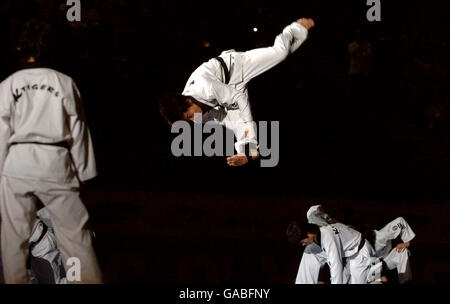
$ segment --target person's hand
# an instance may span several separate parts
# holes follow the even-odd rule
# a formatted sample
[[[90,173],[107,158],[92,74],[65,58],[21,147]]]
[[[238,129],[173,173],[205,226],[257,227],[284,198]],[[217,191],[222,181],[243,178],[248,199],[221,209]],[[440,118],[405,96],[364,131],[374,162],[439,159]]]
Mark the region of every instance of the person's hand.
[[[250,152],[250,154],[253,160],[257,160],[260,156],[260,155],[259,151],[255,149],[251,149]]]
[[[300,242],[302,246],[306,246],[313,243],[313,240],[309,238],[306,238],[300,241]]]
[[[410,243],[408,242],[404,242],[406,243],[401,243],[396,246],[397,250],[398,253],[399,251],[399,253],[404,251],[408,246],[409,248]]]
[[[297,22],[308,30],[310,30],[313,26],[314,28],[315,24],[313,20],[314,19],[308,18],[300,18],[302,19],[298,19]]]
[[[248,163],[248,160],[246,155],[244,154],[238,154],[227,158],[227,164],[230,166],[237,167],[242,166]]]

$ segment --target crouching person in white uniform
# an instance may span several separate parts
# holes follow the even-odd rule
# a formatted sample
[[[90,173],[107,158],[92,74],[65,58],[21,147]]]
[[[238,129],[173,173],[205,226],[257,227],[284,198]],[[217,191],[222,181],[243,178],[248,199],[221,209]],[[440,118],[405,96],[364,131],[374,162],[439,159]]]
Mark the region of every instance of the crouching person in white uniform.
[[[247,89],[247,85],[250,80],[275,66],[287,58],[287,56],[297,50],[306,39],[309,31],[314,25],[313,19],[302,18],[285,27],[283,31],[276,37],[273,47],[260,48],[244,52],[237,52],[233,50],[224,51],[221,55],[204,63],[194,71],[188,80],[182,94],[167,93],[159,102],[161,114],[170,125],[180,120],[193,121],[198,123],[215,122],[233,131],[237,140],[235,147],[237,154],[226,159],[229,166],[242,166],[259,157],[256,129],[251,110]]]
[[[14,73],[0,84],[0,201],[2,222],[1,227],[1,246],[5,283],[28,283],[30,279],[27,273],[26,264],[29,252],[29,241],[36,215],[36,204],[38,200],[44,204],[51,217],[58,245],[66,272],[71,265],[67,265],[68,261],[78,260],[80,268],[80,280],[73,283],[102,283],[101,273],[93,247],[91,237],[85,226],[89,218],[88,213],[80,198],[79,188],[81,183],[97,175],[92,143],[83,110],[79,91],[71,78],[54,70],[42,67],[45,61],[50,37],[50,26],[34,19],[25,25],[20,42],[21,55],[26,68]]]

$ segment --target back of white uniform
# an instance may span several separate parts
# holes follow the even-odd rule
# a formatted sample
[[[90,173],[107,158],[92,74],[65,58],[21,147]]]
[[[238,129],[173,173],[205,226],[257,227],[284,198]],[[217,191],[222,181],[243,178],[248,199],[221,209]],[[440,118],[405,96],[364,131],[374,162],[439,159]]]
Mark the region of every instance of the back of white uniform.
[[[96,169],[92,143],[85,119],[80,94],[74,82],[70,77],[51,69],[43,68],[33,68],[19,71],[13,74],[0,84],[0,172],[6,176],[61,183],[70,183],[76,181],[76,175],[82,181],[87,180],[96,176]],[[68,144],[66,148],[57,144],[61,143]]]
[[[324,211],[320,205],[316,205],[309,208],[307,215],[308,223],[317,225],[320,227],[321,237],[321,247],[327,256],[330,269],[331,279],[331,284],[341,284],[346,283],[347,277],[345,270],[344,259],[352,256],[356,254],[361,241],[361,233],[344,224],[340,223],[333,219],[326,213]]]
[[[349,257],[355,254],[358,250],[358,246],[360,245],[361,237],[361,233],[346,225],[341,223],[335,223],[327,226],[321,227],[320,228],[322,239],[324,234],[326,234],[333,237],[335,242],[341,245],[342,257]]]
[[[322,209],[321,205],[316,205],[309,208],[307,215],[308,223],[316,225],[320,227],[322,239],[322,244],[324,240],[325,235],[325,245],[330,245],[326,242],[332,242],[340,245],[340,255],[343,257],[350,257],[356,253],[361,240],[361,233],[348,226],[338,222],[332,218]]]

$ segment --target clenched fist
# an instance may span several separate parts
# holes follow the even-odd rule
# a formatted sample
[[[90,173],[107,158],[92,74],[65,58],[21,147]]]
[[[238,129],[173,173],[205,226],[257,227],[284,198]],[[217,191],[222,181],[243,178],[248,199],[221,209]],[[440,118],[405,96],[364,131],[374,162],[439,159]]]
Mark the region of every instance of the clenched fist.
[[[301,18],[296,21],[308,30],[312,29],[311,28],[315,26],[315,24],[313,20],[314,19],[308,18]]]

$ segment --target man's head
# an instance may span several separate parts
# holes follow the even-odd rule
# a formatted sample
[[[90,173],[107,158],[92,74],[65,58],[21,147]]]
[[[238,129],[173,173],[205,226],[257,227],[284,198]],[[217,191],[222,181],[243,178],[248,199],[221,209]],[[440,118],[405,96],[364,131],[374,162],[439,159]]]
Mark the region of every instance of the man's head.
[[[42,21],[36,19],[32,19],[24,24],[23,29],[19,38],[19,42],[17,48],[20,53],[20,59],[22,64],[29,62],[30,58],[35,62],[42,64],[47,62],[51,56],[50,51],[54,45],[54,38],[52,29],[50,25]]]
[[[170,93],[164,95],[159,101],[160,112],[167,122],[171,125],[176,121],[180,120],[193,121],[196,113],[200,115],[204,112],[204,107],[200,104],[193,98],[188,96],[184,96],[180,94]]]
[[[308,223],[318,225],[319,227],[324,226],[326,226],[330,224],[336,223],[337,221],[330,217],[323,209],[321,205],[316,205],[311,207],[310,207],[307,213],[307,215]]]
[[[302,245],[305,245],[310,244],[319,239],[320,235],[320,230],[318,226],[317,225],[306,223],[308,224],[304,224],[304,229],[306,233],[306,238],[301,241]]]
[[[312,224],[304,223],[300,223],[296,221],[292,221],[288,226],[286,233],[288,240],[291,244],[297,245],[301,244],[305,246],[314,242],[318,238],[320,231],[318,226]]]
[[[287,238],[289,242],[290,243],[296,245],[300,244],[300,242],[302,239],[303,238],[301,224],[295,220],[288,225],[286,232]]]

